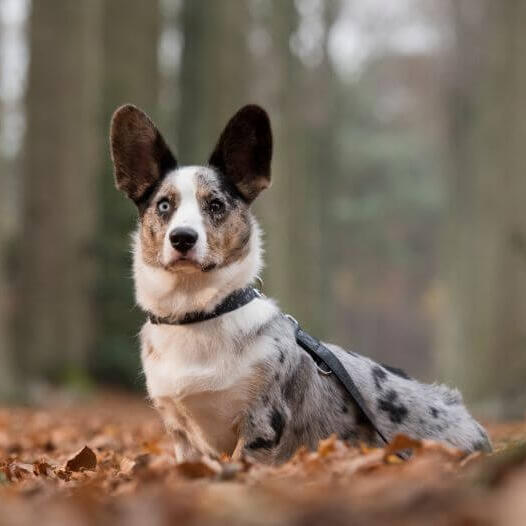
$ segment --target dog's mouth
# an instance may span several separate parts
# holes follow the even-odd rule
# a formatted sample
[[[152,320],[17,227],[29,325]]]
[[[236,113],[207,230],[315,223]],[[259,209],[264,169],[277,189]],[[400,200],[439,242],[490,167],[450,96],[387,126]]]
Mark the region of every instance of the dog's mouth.
[[[201,269],[201,264],[195,259],[191,257],[185,256],[179,256],[173,260],[168,263],[165,267],[170,270],[194,269],[199,270]]]
[[[192,257],[188,256],[180,255],[175,259],[164,266],[165,269],[174,272],[209,272],[215,268],[216,268],[217,264],[213,262],[201,262]]]

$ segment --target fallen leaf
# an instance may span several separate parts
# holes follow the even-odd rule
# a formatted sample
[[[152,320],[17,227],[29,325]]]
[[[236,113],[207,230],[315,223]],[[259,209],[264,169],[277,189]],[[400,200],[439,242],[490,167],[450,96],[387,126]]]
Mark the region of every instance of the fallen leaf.
[[[397,434],[391,441],[384,450],[384,461],[386,461],[389,457],[394,455],[397,456],[397,454],[406,450],[413,450],[413,451],[421,449],[423,446],[421,440],[415,439],[403,434]]]
[[[29,477],[33,475],[33,465],[15,461],[9,464],[6,471],[7,478],[11,481],[15,479],[21,480]]]
[[[217,475],[217,471],[216,471],[209,465],[202,461],[195,461],[193,462],[184,462],[176,464],[176,471],[181,475],[186,478],[192,479],[207,478]]]
[[[175,464],[172,441],[157,415],[141,400],[113,395],[64,408],[49,403],[45,409],[15,408],[4,412],[0,445],[0,524],[53,526],[105,522],[115,525],[151,523],[161,526],[169,524],[286,524],[366,524],[371,525],[468,524],[523,525],[525,512],[526,462],[522,453],[503,463],[505,452],[512,453],[526,436],[526,421],[499,424],[500,439],[490,429],[497,453],[492,455],[478,453],[467,456],[457,449],[432,440],[415,441],[407,437],[398,437],[386,448],[351,445],[334,437],[321,441],[316,451],[304,448],[296,453],[291,461],[277,465],[263,465],[254,458],[221,456],[219,460],[204,458],[195,463]],[[92,472],[80,463],[82,450],[74,456],[69,453],[78,449],[79,445],[89,444]],[[411,462],[402,462],[395,453],[412,448],[413,456]],[[501,460],[497,469],[492,469],[493,461]]]
[[[151,461],[151,457],[150,455],[145,453],[146,454],[141,454],[137,456],[134,460],[133,472],[136,473],[141,470],[145,469],[150,463]]]
[[[335,451],[336,447],[337,437],[334,433],[326,439],[320,440],[318,448],[318,453],[322,458],[327,456],[331,453]]]
[[[365,455],[376,452],[382,450],[379,448],[377,448],[369,446],[366,444],[362,442],[360,442],[359,445],[359,449],[362,454]]]
[[[49,471],[51,467],[47,462],[40,461],[36,461],[33,465],[33,470],[36,476],[47,476]]]
[[[148,441],[143,443],[142,446],[144,452],[147,453],[154,455],[158,455],[162,454],[162,451],[159,447],[157,443],[152,441]]]
[[[404,459],[399,456],[391,454],[390,455],[384,456],[384,462],[386,462],[388,464],[399,464],[404,462]]]
[[[122,474],[128,475],[132,473],[137,464],[137,462],[128,458],[123,458],[120,463],[120,470]]]
[[[83,470],[95,470],[97,466],[97,458],[94,452],[87,446],[84,447],[66,462],[66,469],[73,472],[77,472]]]

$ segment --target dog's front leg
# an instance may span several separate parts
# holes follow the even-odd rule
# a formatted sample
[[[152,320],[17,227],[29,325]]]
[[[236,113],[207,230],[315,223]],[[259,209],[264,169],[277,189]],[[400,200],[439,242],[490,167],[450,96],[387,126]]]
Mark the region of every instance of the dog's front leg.
[[[178,406],[172,398],[168,397],[161,397],[153,400],[155,407],[160,414],[167,430],[171,435],[174,441],[174,448],[175,458],[177,463],[196,461],[200,459],[202,455],[200,451],[191,444],[186,430],[188,420],[183,411]]]
[[[196,448],[192,446],[185,432],[181,430],[173,430],[171,433],[174,440],[174,448],[175,458],[177,463],[188,462],[193,462],[197,461],[201,459],[202,455]]]
[[[244,455],[245,443],[245,439],[241,436],[238,440],[235,448],[230,458],[234,461],[239,461]]]

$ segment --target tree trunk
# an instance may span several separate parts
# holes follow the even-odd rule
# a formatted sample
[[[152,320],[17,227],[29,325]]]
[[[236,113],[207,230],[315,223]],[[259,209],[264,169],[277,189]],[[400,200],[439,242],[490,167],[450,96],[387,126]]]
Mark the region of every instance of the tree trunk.
[[[0,156],[0,173],[4,174],[0,179],[0,292],[0,336],[0,400],[12,396],[16,383],[16,375],[13,358],[12,337],[10,324],[12,295],[12,288],[8,276],[8,260],[12,238],[12,231],[8,215],[10,212],[9,199],[13,199],[12,190],[9,179],[6,175],[8,168],[8,161]],[[2,109],[0,104],[0,120],[2,116]]]
[[[456,4],[456,20],[458,45],[455,51],[459,60],[456,75],[458,82],[453,92],[452,103],[453,126],[451,135],[453,149],[454,175],[451,181],[451,221],[447,240],[449,303],[440,359],[444,373],[462,388],[468,400],[475,402],[489,415],[517,416],[523,413],[526,400],[526,323],[526,180],[524,169],[526,162],[526,122],[523,115],[526,110],[526,63],[523,58],[526,47],[526,4],[518,0],[503,2],[463,2]],[[472,17],[473,9],[483,14],[482,18]]]
[[[298,74],[300,70],[299,60],[291,52],[289,43],[292,35],[297,26],[299,17],[293,1],[271,1],[270,13],[264,21],[266,30],[270,36],[268,49],[255,65],[258,70],[253,72],[256,82],[256,89],[261,90],[261,85],[267,86],[267,92],[262,97],[270,102],[269,109],[271,115],[274,139],[274,153],[272,167],[273,186],[263,194],[256,207],[265,232],[265,258],[266,262],[264,276],[266,293],[279,299],[280,306],[304,322],[304,312],[299,312],[296,308],[300,302],[296,300],[296,272],[301,275],[302,269],[294,268],[297,262],[295,255],[301,252],[302,236],[299,226],[294,220],[295,213],[303,202],[303,185],[296,187],[298,175],[302,172],[295,161],[299,162],[299,145],[301,136],[299,123],[295,117],[298,110],[295,103],[300,85]]]
[[[17,316],[17,338],[21,368],[34,377],[57,374],[68,370],[82,368],[92,347],[94,333],[93,298],[94,265],[93,242],[94,236],[99,145],[98,130],[99,54],[100,0],[73,2],[66,0],[50,0],[33,3],[29,27],[31,57],[27,98],[27,122],[23,160],[23,220],[18,281],[20,301]]]
[[[330,309],[327,261],[327,249],[330,242],[323,239],[323,232],[329,232],[328,219],[329,207],[325,205],[330,199],[330,174],[334,178],[335,160],[333,153],[334,142],[334,79],[326,49],[326,34],[321,48],[322,58],[319,64],[307,67],[291,50],[290,41],[298,28],[301,18],[294,1],[273,1],[265,25],[270,37],[270,44],[266,53],[253,63],[254,92],[269,103],[274,133],[273,185],[255,205],[266,231],[266,249],[265,290],[277,298],[284,310],[289,311],[306,327],[320,337],[328,335]],[[333,19],[330,6],[325,6],[323,22],[327,33]]]
[[[142,313],[134,308],[133,288],[131,277],[130,239],[129,234],[136,224],[136,207],[116,190],[108,146],[108,136],[110,117],[117,107],[126,103],[132,103],[150,114],[154,120],[158,121],[159,78],[158,49],[161,20],[158,0],[110,0],[104,3],[104,19],[103,40],[104,52],[103,73],[103,108],[99,139],[105,162],[102,170],[99,189],[100,215],[97,239],[99,247],[98,312],[99,338],[90,366],[99,379],[110,382],[122,382],[124,378],[129,379],[131,385],[136,387],[136,379],[139,368],[136,335],[142,319]],[[168,130],[165,136],[171,135]]]
[[[10,294],[6,269],[7,265],[7,254],[9,243],[9,223],[6,212],[9,197],[10,197],[8,177],[5,176],[7,169],[7,163],[2,154],[0,148],[0,173],[4,174],[0,179],[0,290],[3,291],[0,295],[0,400],[10,395],[13,388],[14,372],[11,357],[11,345],[9,331],[9,312],[8,305]],[[4,110],[2,102],[0,99],[0,123],[3,122]],[[3,25],[0,23],[0,44],[3,44]]]
[[[207,0],[185,0],[182,7],[181,20],[181,27],[183,35],[183,48],[180,75],[181,100],[179,114],[177,158],[184,164],[205,164],[223,127],[234,112],[247,102],[249,80],[246,75],[249,58],[247,48],[247,30],[249,15],[247,2],[243,0],[231,0],[224,2],[211,2]]]

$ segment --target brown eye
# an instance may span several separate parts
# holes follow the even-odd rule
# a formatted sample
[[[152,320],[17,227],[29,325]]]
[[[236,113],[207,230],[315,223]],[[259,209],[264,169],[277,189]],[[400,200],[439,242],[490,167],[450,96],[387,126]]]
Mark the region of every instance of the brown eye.
[[[158,202],[157,207],[158,212],[163,215],[169,212],[171,208],[170,202],[166,199],[163,199]]]
[[[223,212],[225,209],[225,205],[221,200],[216,198],[217,199],[213,199],[209,202],[208,207],[211,213],[215,214],[219,214]]]

